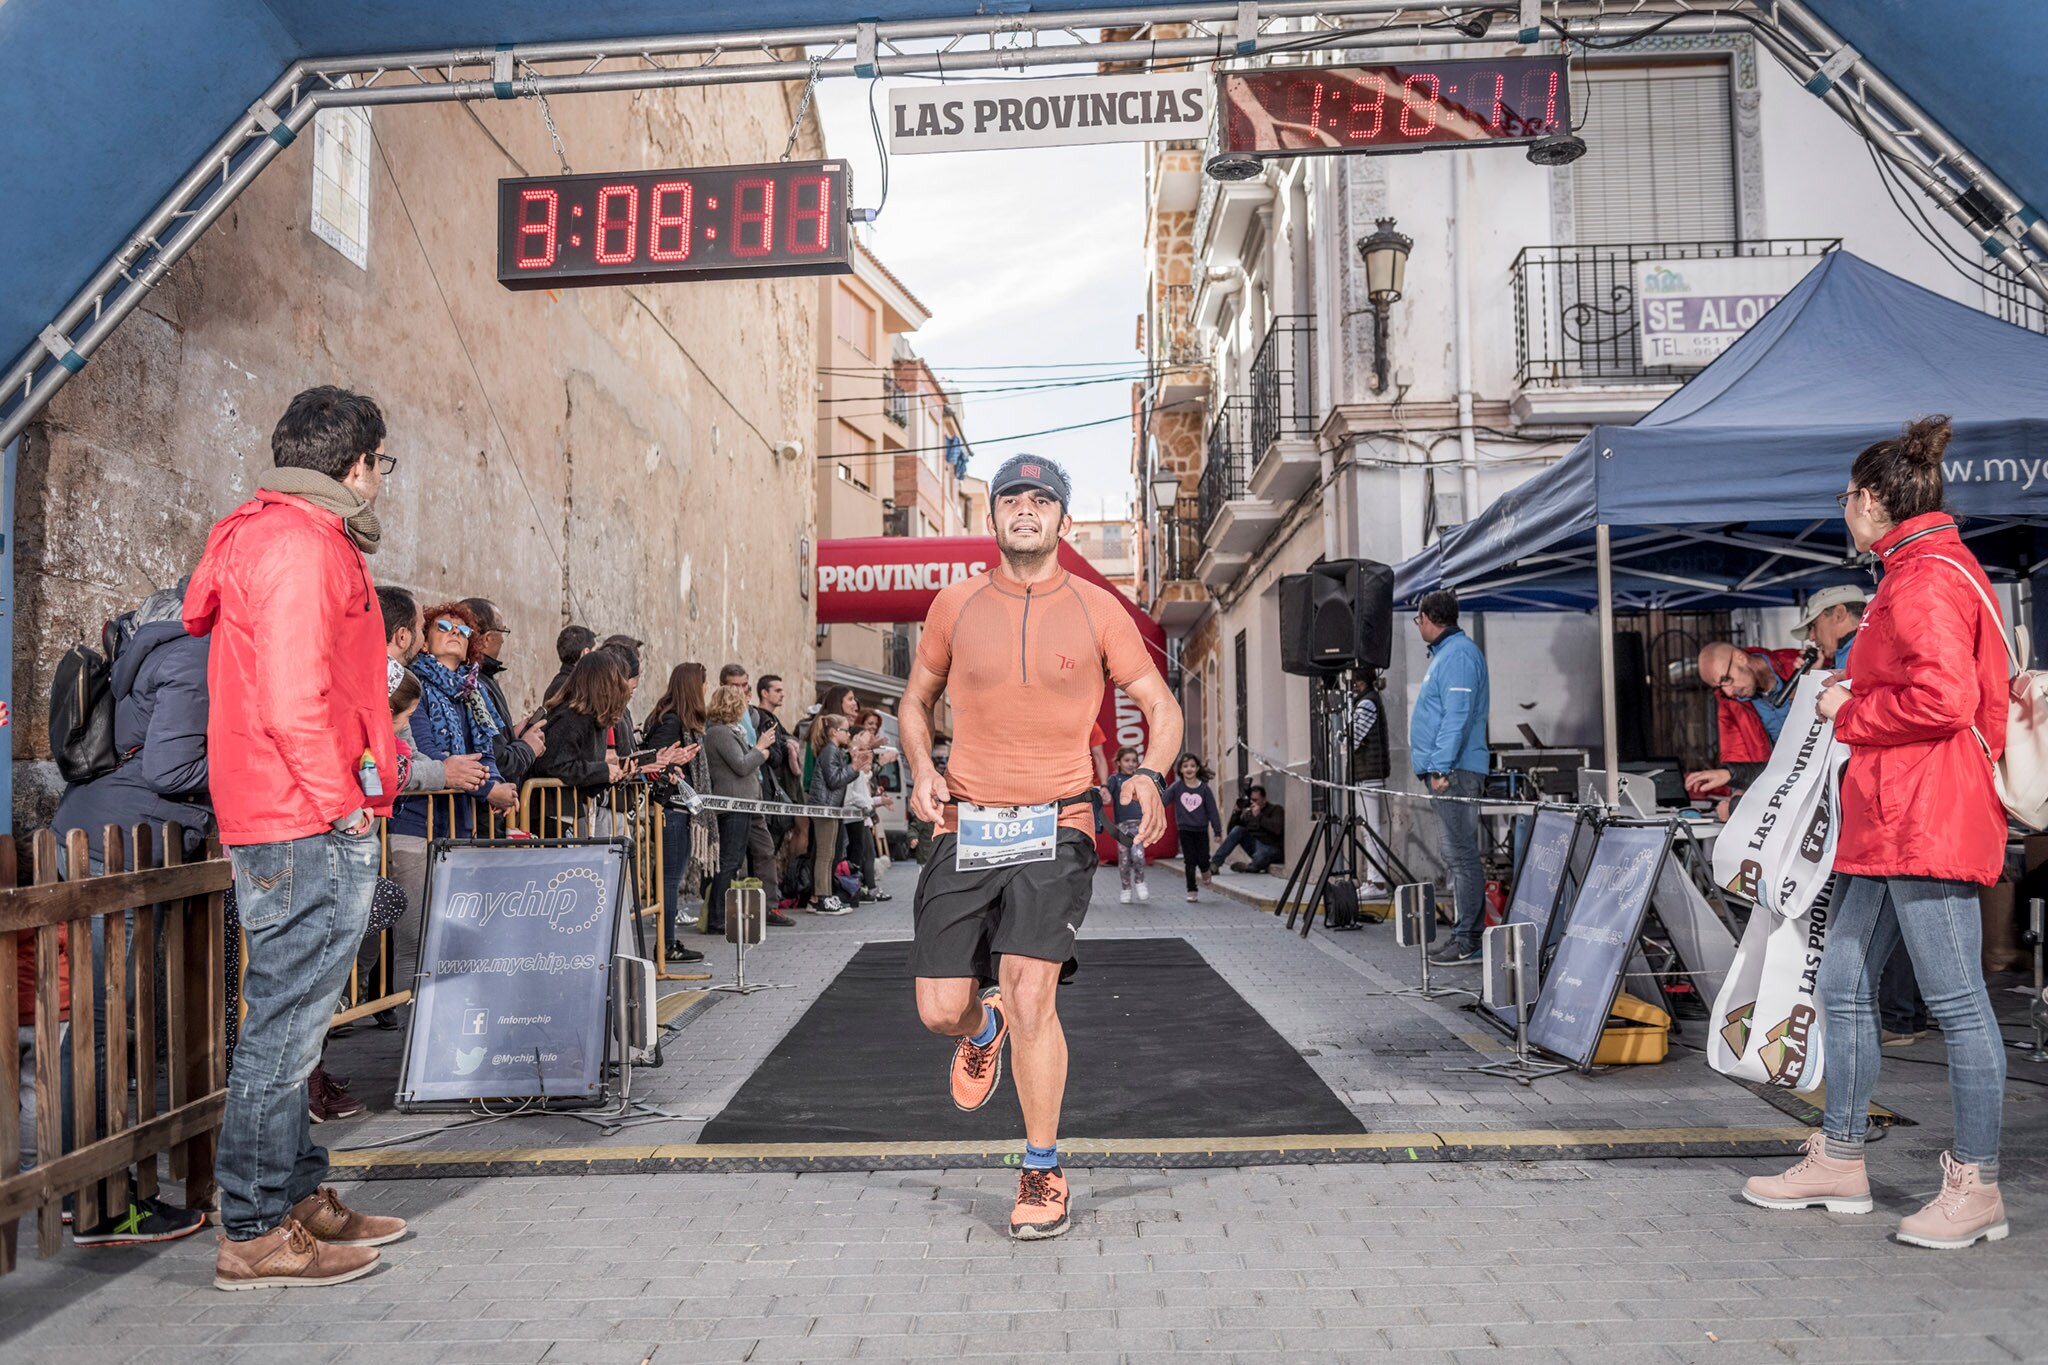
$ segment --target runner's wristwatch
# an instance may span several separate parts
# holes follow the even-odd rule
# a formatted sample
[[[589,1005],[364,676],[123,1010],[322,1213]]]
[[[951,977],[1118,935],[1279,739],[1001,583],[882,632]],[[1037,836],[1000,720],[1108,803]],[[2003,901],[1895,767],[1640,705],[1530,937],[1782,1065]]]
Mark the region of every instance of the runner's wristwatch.
[[[1169,784],[1163,776],[1157,771],[1148,768],[1140,767],[1135,775],[1151,778],[1163,798]]]

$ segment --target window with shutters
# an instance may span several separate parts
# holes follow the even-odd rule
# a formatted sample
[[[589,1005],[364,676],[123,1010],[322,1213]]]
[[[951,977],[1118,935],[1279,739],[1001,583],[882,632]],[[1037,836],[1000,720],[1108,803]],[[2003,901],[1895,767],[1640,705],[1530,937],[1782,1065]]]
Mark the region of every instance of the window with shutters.
[[[1582,245],[1733,240],[1739,235],[1729,70],[1723,62],[1636,66],[1594,66],[1583,69],[1574,92],[1588,153],[1571,166],[1576,241]]]

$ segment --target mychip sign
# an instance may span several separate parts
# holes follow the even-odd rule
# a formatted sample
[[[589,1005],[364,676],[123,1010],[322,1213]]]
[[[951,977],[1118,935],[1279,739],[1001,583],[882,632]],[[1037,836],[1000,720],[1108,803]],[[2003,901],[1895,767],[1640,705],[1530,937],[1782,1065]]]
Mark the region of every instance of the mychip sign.
[[[418,977],[397,1102],[400,1109],[486,1100],[520,1099],[590,1103],[602,1099],[610,1030],[608,1006],[626,870],[622,845],[613,843],[535,843],[525,846],[435,846],[431,859]]]
[[[1734,257],[1637,262],[1634,271],[1642,363],[1647,366],[1697,369],[1709,363],[1767,313],[1819,261],[1817,257]]]
[[[915,85],[896,88],[890,95],[890,151],[899,154],[1204,138],[1214,95],[1213,81],[1206,76],[1167,74],[1010,81],[967,85]]]

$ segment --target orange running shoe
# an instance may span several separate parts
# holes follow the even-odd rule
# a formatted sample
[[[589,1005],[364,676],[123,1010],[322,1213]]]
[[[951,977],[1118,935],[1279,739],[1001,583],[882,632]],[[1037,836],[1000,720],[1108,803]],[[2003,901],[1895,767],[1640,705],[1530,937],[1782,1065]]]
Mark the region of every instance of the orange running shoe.
[[[981,998],[986,1008],[994,1012],[998,1027],[995,1038],[985,1047],[976,1047],[966,1035],[958,1039],[950,1070],[950,1088],[952,1101],[962,1111],[974,1111],[986,1104],[1001,1079],[1002,1069],[1002,1051],[1008,1032],[1007,1019],[1002,1013],[999,987],[991,986],[984,991]]]
[[[1059,1236],[1069,1229],[1069,1193],[1067,1181],[1061,1169],[1054,1167],[1049,1169],[1026,1169],[1021,1172],[1018,1200],[1010,1222],[1011,1236],[1018,1240],[1042,1240]]]

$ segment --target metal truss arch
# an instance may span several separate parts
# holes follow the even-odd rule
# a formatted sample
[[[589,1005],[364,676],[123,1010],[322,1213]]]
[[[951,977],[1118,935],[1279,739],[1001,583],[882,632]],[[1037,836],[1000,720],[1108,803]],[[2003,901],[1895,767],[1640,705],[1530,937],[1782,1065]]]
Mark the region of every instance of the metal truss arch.
[[[1249,0],[1245,3],[1188,3],[1056,13],[987,14],[954,19],[842,24],[752,32],[419,51],[295,62],[235,123],[0,377],[0,446],[15,439],[237,197],[322,109],[764,82],[905,75],[937,78],[1078,64],[1198,65],[1317,53],[1556,38],[1563,32],[1609,45],[1649,33],[1749,33],[1948,215],[1967,228],[2011,279],[2048,301],[2048,223],[1798,0],[1524,0],[1487,7],[1464,1],[1416,4],[1403,0]],[[1472,24],[1481,9],[1491,19],[1519,14],[1519,26]],[[1162,24],[1186,28],[1174,36],[1152,36]]]

